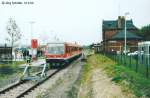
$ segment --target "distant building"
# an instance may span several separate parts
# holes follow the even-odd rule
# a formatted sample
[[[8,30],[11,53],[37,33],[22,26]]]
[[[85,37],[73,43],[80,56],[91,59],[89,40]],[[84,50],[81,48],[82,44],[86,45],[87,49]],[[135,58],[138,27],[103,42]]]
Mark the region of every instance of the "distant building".
[[[100,43],[96,43],[98,44],[93,44],[94,49],[94,53],[100,53],[98,52],[102,51],[102,44]]]
[[[3,44],[0,44],[0,61],[8,61],[12,59],[12,47],[5,44],[1,45]]]
[[[125,26],[125,18],[123,16],[119,16],[117,20],[103,20],[102,27],[102,39],[103,39],[102,43],[102,47],[104,52],[118,52],[116,51],[120,52],[124,50],[124,40],[125,32],[124,34]],[[127,38],[126,36],[127,42],[127,50],[129,51],[133,51],[137,50],[137,48],[138,42],[142,41],[142,37],[138,36],[137,33],[139,32],[138,28],[134,25],[132,20],[126,20],[126,30],[127,30],[126,34]]]

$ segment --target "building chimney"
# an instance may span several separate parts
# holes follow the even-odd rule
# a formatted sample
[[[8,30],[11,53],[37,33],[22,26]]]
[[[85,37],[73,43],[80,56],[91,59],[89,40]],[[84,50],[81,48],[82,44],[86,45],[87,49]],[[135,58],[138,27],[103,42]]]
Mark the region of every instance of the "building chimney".
[[[123,28],[125,20],[124,16],[118,16],[118,28]]]

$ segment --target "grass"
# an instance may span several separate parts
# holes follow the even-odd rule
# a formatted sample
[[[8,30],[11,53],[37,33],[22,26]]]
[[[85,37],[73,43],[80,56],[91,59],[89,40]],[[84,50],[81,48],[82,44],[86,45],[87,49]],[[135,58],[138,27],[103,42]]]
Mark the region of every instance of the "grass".
[[[122,90],[125,94],[134,94],[137,98],[145,96],[149,98],[150,96],[150,79],[148,79],[141,74],[134,72],[136,71],[130,68],[131,67],[126,67],[122,65],[117,64],[116,62],[105,56],[101,55],[97,54],[99,55],[93,55],[89,57],[88,58],[87,62],[83,67],[82,73],[80,81],[80,85],[84,92],[84,88],[87,89],[88,87],[90,88],[90,83],[91,71],[95,69],[99,69],[99,68],[104,70],[108,76],[112,78],[112,81],[121,86]],[[80,97],[78,98],[90,98],[89,94],[91,94],[91,90],[89,89],[85,94],[80,94]],[[134,61],[133,62],[134,64]]]
[[[21,76],[22,72],[22,69],[21,71],[18,65],[26,63],[22,61],[17,61],[12,63],[11,62],[7,63],[0,63],[0,88],[5,86],[11,83]]]
[[[148,96],[149,97],[150,97],[149,93],[150,94],[148,91],[150,91],[150,80],[149,80],[145,78],[143,78],[143,76],[126,67],[117,65],[110,65],[113,67],[107,66],[104,68],[108,71],[106,72],[113,77],[112,80],[113,81],[120,84],[121,85],[125,88],[124,91],[126,88],[127,87],[132,90],[134,94],[138,97],[140,97],[144,95]]]
[[[0,65],[0,80],[5,79],[15,73],[20,73],[20,71],[18,65],[26,63],[23,61],[15,61],[12,63],[7,63],[3,64],[5,63],[1,64]]]
[[[110,59],[102,55],[95,55],[92,57],[88,59],[95,59],[94,62],[95,64],[96,62],[96,66],[99,67],[103,68],[110,77],[112,77],[112,81],[116,82],[117,83],[122,86],[123,91],[129,93],[127,92],[131,92],[130,91],[138,97],[145,96],[150,97],[150,79],[148,79],[142,76],[141,74],[137,73],[133,70],[127,67],[119,65]]]
[[[83,70],[82,75],[82,79],[80,81],[81,84],[89,81],[90,77],[91,66],[89,64],[85,64],[83,67],[83,68],[82,72]]]
[[[68,93],[69,98],[91,98],[91,94],[90,79],[90,74],[91,68],[90,63],[89,65],[87,61],[82,67],[82,69],[80,75],[76,81],[75,82],[71,89]],[[89,54],[90,53],[88,50],[87,54],[85,52],[85,55]]]
[[[112,63],[111,59],[110,61],[109,59],[107,62],[106,57],[102,58],[97,57],[97,55],[92,55],[88,57],[87,56],[87,61],[83,66],[81,76],[79,82],[80,89],[79,90],[78,94],[78,98],[92,98],[92,93],[91,78],[91,71],[102,67],[99,65],[103,64],[106,65]]]
[[[120,66],[122,64],[126,66],[135,71],[136,71],[141,74],[145,77],[147,76],[147,72],[146,69],[147,71],[147,66],[143,64],[139,64],[138,60],[136,60],[135,56],[131,56],[130,58],[130,56],[126,56],[126,61],[123,60],[125,60],[124,56],[119,55],[115,55],[117,56],[117,60],[116,61],[120,63]],[[150,71],[150,67],[149,66],[149,71]],[[148,73],[150,76],[150,72]],[[126,63],[127,64],[124,63],[125,61]],[[122,57],[122,61],[121,59]]]

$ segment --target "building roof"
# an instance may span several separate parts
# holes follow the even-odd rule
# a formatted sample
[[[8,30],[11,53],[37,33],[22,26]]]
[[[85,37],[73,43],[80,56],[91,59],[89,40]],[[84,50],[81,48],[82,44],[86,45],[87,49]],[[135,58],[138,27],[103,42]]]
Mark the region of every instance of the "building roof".
[[[121,28],[118,27],[118,20],[103,20],[102,28],[105,30],[117,29],[123,29],[124,27],[124,23],[122,23]],[[126,20],[126,25],[127,29],[136,29],[136,28],[133,23],[132,20]]]
[[[125,36],[125,32],[126,31],[122,30],[118,32],[114,35],[112,37],[110,40],[124,40]],[[142,37],[139,36],[131,32],[127,31],[126,32],[126,36],[127,40],[142,40]]]

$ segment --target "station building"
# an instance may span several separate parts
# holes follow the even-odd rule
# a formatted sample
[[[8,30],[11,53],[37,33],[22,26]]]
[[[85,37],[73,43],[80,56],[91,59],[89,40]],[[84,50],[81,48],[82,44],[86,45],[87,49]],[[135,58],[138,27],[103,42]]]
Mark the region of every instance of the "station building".
[[[117,20],[103,20],[102,25],[102,40],[104,40],[100,43],[102,44],[101,46],[101,50],[104,52],[123,52],[124,48],[125,36],[124,38],[125,34],[125,20],[124,16],[119,16]],[[126,42],[127,47],[127,51],[129,52],[136,51],[138,48],[138,42],[141,42],[142,41],[142,37],[136,34],[139,32],[138,28],[134,25],[132,19],[130,20],[126,20],[126,36],[127,44]]]

